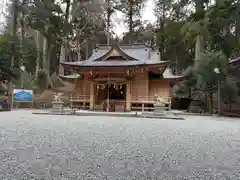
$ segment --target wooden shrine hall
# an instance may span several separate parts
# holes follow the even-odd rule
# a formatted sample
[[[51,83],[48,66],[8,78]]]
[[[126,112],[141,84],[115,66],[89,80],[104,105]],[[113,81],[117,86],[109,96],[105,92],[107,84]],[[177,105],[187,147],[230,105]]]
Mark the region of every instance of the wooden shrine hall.
[[[75,96],[71,99],[73,106],[84,107],[91,110],[112,111],[131,111],[153,109],[154,99],[154,95],[157,95],[167,102],[169,102],[171,98],[171,89],[170,85],[177,82],[182,79],[182,76],[176,76],[172,75],[171,70],[167,67],[169,62],[160,60],[160,53],[159,51],[146,46],[144,44],[122,45],[114,44],[112,45],[98,45],[93,51],[91,56],[86,60],[75,62],[61,62],[61,66],[65,69],[70,70],[78,75],[60,76],[65,79],[74,80],[75,84]]]

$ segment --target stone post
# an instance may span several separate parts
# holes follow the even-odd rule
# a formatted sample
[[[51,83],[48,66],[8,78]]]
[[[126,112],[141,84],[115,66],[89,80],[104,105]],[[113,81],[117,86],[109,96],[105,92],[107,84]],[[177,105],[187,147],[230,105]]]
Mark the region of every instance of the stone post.
[[[172,104],[173,94],[173,91],[174,81],[169,81],[169,95],[168,99],[169,103],[169,106],[168,107],[170,111],[172,107],[171,108]]]
[[[128,82],[126,85],[126,111],[131,111],[131,82]]]

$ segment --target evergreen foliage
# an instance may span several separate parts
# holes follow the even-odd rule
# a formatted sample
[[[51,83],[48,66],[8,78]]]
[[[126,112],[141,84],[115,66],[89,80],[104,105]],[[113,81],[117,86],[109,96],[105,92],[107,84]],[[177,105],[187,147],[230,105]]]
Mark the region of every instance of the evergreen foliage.
[[[53,1],[43,0],[11,0],[5,31],[0,37],[0,76],[9,79],[13,79],[16,86],[22,85],[27,88],[38,88],[42,91],[47,88],[56,88],[63,85],[62,81],[58,76],[58,69],[59,61],[72,61],[86,59],[97,43],[106,43],[113,36],[112,31],[115,22],[112,22],[111,18],[115,11],[120,11],[127,17],[123,20],[129,30],[123,37],[120,43],[144,43],[152,46],[156,46],[161,50],[161,60],[170,60],[170,66],[175,74],[185,74],[186,78],[176,89],[177,95],[192,94],[188,92],[197,91],[202,92],[212,98],[217,91],[217,82],[220,78],[221,84],[222,99],[225,101],[237,101],[238,89],[240,84],[239,77],[239,70],[234,67],[228,65],[228,60],[240,55],[240,2],[233,0],[220,0],[213,3],[208,0],[183,0],[177,1],[155,0],[156,6],[154,10],[157,20],[156,24],[151,24],[140,21],[146,0],[119,0],[116,2],[112,0],[105,1],[95,0],[80,1],[76,0]],[[219,68],[221,73],[218,75],[214,72],[214,68]],[[21,66],[25,66],[25,73],[20,70]]]

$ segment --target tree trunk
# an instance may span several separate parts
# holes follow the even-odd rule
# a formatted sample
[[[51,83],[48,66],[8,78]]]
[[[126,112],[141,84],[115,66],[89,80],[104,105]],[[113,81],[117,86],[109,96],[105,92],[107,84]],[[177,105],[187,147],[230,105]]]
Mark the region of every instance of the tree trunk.
[[[201,55],[204,51],[204,46],[203,37],[201,35],[197,35],[195,45],[195,68],[198,66],[199,62],[200,58],[201,60]]]
[[[179,74],[180,69],[179,66],[179,47],[178,46],[174,47],[176,48],[176,65],[175,70],[177,71],[175,71],[178,76]]]
[[[199,32],[197,36],[196,35],[195,50],[195,69],[198,66],[201,55],[204,51],[204,43],[202,35]],[[204,2],[201,0],[195,0],[195,6],[196,12],[202,12],[204,9]]]
[[[209,105],[208,103],[209,111],[212,115],[213,111],[213,93],[208,93]]]
[[[85,44],[85,59],[88,59],[89,57],[89,41],[87,40]]]
[[[55,52],[53,51],[55,46],[51,44],[52,45],[48,44],[48,57],[47,57],[49,64],[49,74],[51,74],[57,71],[58,72],[56,68],[52,68],[58,66],[58,64],[54,64],[54,61],[52,59],[52,54]]]
[[[109,0],[108,0],[108,4],[106,5],[108,5],[107,14],[107,44],[110,45],[110,31],[109,33],[110,29],[110,25],[111,19],[110,20],[111,14],[111,10],[109,2]]]
[[[129,14],[129,32],[132,33],[133,31],[133,3],[134,2],[130,1]]]
[[[62,45],[61,46],[60,59],[60,63],[66,61],[65,58],[66,60],[66,48],[65,44],[67,43],[64,38],[64,41]],[[62,65],[60,64],[59,63],[59,68],[58,72],[60,75],[64,75],[64,69]]]
[[[43,70],[45,70],[47,77],[47,87],[49,88],[53,88],[53,83],[50,76],[51,72],[51,55],[52,49],[53,47],[49,45],[49,42],[47,37],[44,37],[43,46]]]
[[[80,30],[77,30],[77,40],[76,44],[77,54],[77,61],[81,61],[82,60],[81,56],[81,52],[80,39]]]
[[[38,75],[38,73],[40,69],[41,55],[41,51],[42,53],[41,48],[41,39],[42,37],[40,32],[38,31],[36,31],[37,35],[36,41],[37,53],[36,65],[35,76],[35,81]]]
[[[16,39],[17,25],[18,9],[17,11],[18,5],[18,0],[13,0],[12,9],[12,36],[14,40]],[[11,69],[13,69],[16,59],[16,50],[14,42],[12,45],[12,50],[11,48],[12,52],[10,53],[12,53],[11,64]],[[9,82],[9,88],[11,91],[12,93],[13,86],[12,79],[10,79]],[[11,110],[13,107],[13,101],[11,101]],[[11,92],[11,100],[13,96],[13,95]]]
[[[225,36],[229,33],[230,29],[230,28],[228,23],[224,23],[222,29],[222,35]],[[222,7],[224,6],[225,2],[225,0],[217,0],[216,3],[217,6]]]
[[[161,41],[160,47],[161,45],[160,49],[161,55],[161,60],[165,60],[165,32],[164,34],[165,28],[164,30],[165,26],[165,3],[163,3],[162,6],[162,18],[160,24],[160,28],[162,32],[161,39],[162,43]]]
[[[129,13],[128,17],[129,15],[128,19],[129,23],[128,21],[129,29],[129,33],[130,35],[129,44],[133,43],[132,42],[132,37],[131,36],[133,32],[133,1],[131,0],[129,2]]]
[[[18,6],[18,0],[13,0],[12,9],[12,33],[11,33],[14,40],[16,40],[17,24],[17,18],[18,14],[17,10]],[[13,42],[12,47],[12,58],[11,63],[11,67],[12,69],[15,63],[16,58],[15,56],[16,52],[15,45]]]
[[[20,21],[20,24],[21,33],[20,38],[20,46],[21,58],[21,62],[19,62],[20,65],[23,64],[24,58],[23,60],[24,48],[24,43],[23,45],[24,40],[24,36],[25,32],[23,18],[22,20],[23,16],[23,14]]]
[[[45,37],[44,36],[43,49],[43,68],[49,76],[50,73],[50,69],[49,54],[49,43],[47,38]]]
[[[63,42],[61,46],[60,58],[60,62],[62,62],[66,61],[66,57],[67,45],[67,33],[65,30],[64,33]],[[70,4],[70,0],[67,0],[66,3],[66,7],[65,16],[64,25],[66,28],[66,26],[68,22],[69,16]],[[63,69],[62,65],[59,64],[59,69],[58,73],[64,75],[64,67]]]
[[[23,55],[24,53],[24,46],[25,30],[24,19],[25,15],[22,11],[21,13],[21,17],[19,21],[21,31],[20,38],[20,46],[21,58],[21,62],[19,62],[19,65],[22,65],[24,62],[23,63],[24,59]],[[25,0],[23,0],[21,4],[21,6],[24,6],[25,5],[27,1]]]

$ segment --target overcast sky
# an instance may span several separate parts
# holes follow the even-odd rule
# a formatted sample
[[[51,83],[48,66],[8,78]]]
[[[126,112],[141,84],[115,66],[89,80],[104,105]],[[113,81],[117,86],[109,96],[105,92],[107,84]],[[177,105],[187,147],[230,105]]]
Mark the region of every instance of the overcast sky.
[[[8,0],[0,0],[0,30],[3,30],[4,27],[3,26],[5,13],[6,11],[6,4]]]
[[[148,0],[148,1],[145,6],[145,8],[143,12],[142,19],[142,21],[147,21],[153,23],[156,21],[156,16],[155,18],[153,10],[155,5],[154,0]],[[117,19],[119,22],[120,23],[115,23],[115,26],[114,30],[118,37],[119,35],[119,37],[123,34],[121,33],[127,32],[127,28],[124,25],[122,21],[123,17],[123,14],[119,12],[117,14],[116,12],[116,17],[112,17],[116,20],[113,21],[116,22]]]

